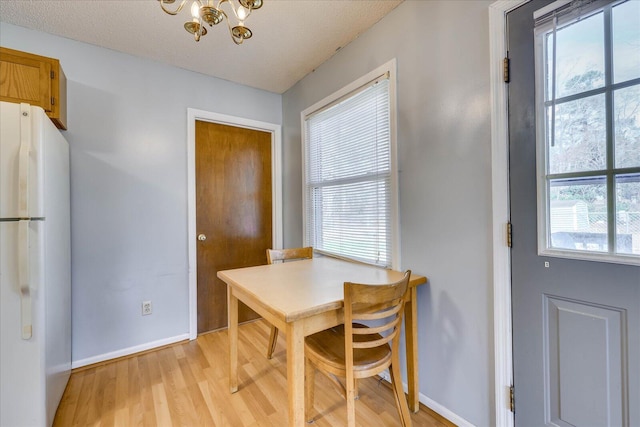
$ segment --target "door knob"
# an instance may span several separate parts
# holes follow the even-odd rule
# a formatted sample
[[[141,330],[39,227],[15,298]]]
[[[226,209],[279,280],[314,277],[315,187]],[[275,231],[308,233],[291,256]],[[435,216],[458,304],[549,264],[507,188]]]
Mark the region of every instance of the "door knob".
[[[206,236],[205,234],[199,234],[197,238],[198,238],[199,241],[205,241],[207,237]]]

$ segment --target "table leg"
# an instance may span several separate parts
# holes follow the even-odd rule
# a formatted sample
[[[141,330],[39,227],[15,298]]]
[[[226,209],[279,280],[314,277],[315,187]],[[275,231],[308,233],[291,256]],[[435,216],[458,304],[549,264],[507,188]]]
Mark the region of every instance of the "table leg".
[[[234,295],[231,287],[227,285],[228,307],[228,329],[229,351],[229,384],[231,393],[235,393],[238,389],[238,376],[237,372],[238,364],[238,298]]]
[[[304,336],[302,326],[295,322],[287,324],[287,334],[286,338],[287,346],[287,371],[288,389],[289,411],[289,425],[292,427],[298,427],[305,426],[304,389],[305,369],[304,346]]]
[[[406,351],[408,394],[408,405],[411,411],[415,413],[419,412],[419,396],[418,363],[418,348],[417,315],[417,289],[415,286],[410,288],[410,294],[411,298],[410,303],[405,305],[405,333]]]

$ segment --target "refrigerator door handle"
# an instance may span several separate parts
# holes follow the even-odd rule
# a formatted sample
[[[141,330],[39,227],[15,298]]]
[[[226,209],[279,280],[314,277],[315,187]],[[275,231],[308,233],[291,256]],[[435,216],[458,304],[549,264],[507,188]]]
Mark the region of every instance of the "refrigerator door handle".
[[[29,180],[30,175],[29,166],[29,161],[31,146],[31,125],[30,108],[29,104],[21,103],[20,106],[21,113],[20,120],[20,142],[18,172],[18,177],[19,181],[18,186],[18,213],[20,218],[30,218],[29,205],[30,185]]]
[[[32,337],[32,308],[30,282],[30,265],[29,242],[29,220],[20,220],[18,226],[18,275],[20,291],[21,307],[21,331],[22,339],[27,340]]]
[[[31,145],[31,125],[30,108],[29,104],[21,103],[20,108],[21,113],[20,118],[20,142],[18,172],[19,185],[18,198],[18,213],[20,217],[18,233],[18,274],[21,304],[21,333],[22,339],[27,340],[32,337],[32,307],[30,283],[29,232],[29,219],[30,215],[29,208],[30,185],[29,181],[30,173],[29,169]]]

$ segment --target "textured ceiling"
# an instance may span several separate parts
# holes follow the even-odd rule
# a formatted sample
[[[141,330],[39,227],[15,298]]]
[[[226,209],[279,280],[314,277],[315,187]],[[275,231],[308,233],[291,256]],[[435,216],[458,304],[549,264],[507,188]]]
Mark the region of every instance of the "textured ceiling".
[[[233,43],[224,23],[212,28],[206,27],[209,31],[197,44],[182,26],[190,17],[189,2],[178,16],[170,16],[162,11],[157,0],[71,0],[61,1],[39,0],[0,0],[0,21],[9,23],[112,49],[273,92],[282,93],[379,20],[403,0],[266,0],[262,8],[253,12],[245,23],[253,32],[253,37],[239,46]]]

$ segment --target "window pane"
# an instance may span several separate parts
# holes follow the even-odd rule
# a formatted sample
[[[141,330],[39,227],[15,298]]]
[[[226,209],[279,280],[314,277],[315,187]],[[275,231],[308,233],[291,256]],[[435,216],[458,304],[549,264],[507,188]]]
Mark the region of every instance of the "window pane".
[[[628,1],[613,8],[613,29],[612,33],[613,47],[613,56],[614,82],[616,83],[625,81],[640,77],[640,1]]]
[[[640,174],[616,176],[616,251],[619,253],[640,255]]]
[[[551,174],[584,171],[601,170],[606,167],[606,118],[605,95],[601,94],[557,105],[555,117],[555,138],[549,142],[549,169]],[[552,107],[547,108],[550,121],[550,111]]]
[[[604,86],[604,36],[603,13],[596,14],[557,30],[556,55],[556,98],[559,98]],[[553,56],[553,35],[551,34],[547,39],[547,78],[551,83]]]
[[[588,251],[597,251],[606,252],[608,247],[607,228],[607,210],[606,177],[597,177],[572,180],[550,181],[550,212],[551,246],[555,248]]]
[[[615,137],[615,164],[617,168],[634,167],[640,167],[640,86],[634,86],[618,90],[614,92],[614,115]]]
[[[390,184],[389,178],[380,180],[314,188],[312,192],[312,203],[315,219],[315,246],[320,250],[342,256],[346,256],[366,262],[382,265],[390,265],[390,234],[391,220],[390,205],[384,202],[389,194]]]

